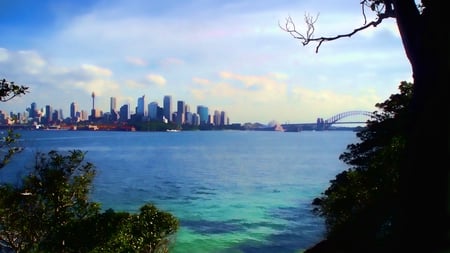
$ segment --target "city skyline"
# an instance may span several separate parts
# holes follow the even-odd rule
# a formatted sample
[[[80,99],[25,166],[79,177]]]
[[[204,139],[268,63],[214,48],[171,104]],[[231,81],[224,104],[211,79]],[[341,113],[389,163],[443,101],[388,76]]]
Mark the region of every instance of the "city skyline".
[[[146,95],[137,98],[137,102],[135,108],[128,103],[120,104],[118,105],[116,97],[110,97],[108,111],[95,106],[95,92],[91,92],[91,99],[92,97],[90,108],[81,107],[76,101],[68,102],[68,111],[64,110],[64,108],[56,108],[50,103],[40,106],[36,102],[32,102],[29,106],[21,111],[12,111],[8,112],[0,110],[1,113],[11,116],[10,114],[24,116],[25,114],[29,118],[36,118],[36,113],[40,112],[51,119],[55,113],[58,115],[60,122],[69,118],[75,118],[79,117],[82,120],[87,120],[95,114],[95,118],[100,118],[106,115],[112,114],[113,112],[120,113],[120,108],[127,105],[129,116],[137,115],[146,117],[150,119],[156,119],[156,115],[150,116],[151,107],[156,107],[155,110],[160,106],[163,111],[163,116],[169,121],[179,123],[180,125],[185,123],[184,118],[178,121],[178,118],[174,119],[172,117],[173,113],[178,113],[181,107],[175,107],[176,110],[172,109],[175,101],[178,105],[181,101],[184,105],[182,111],[183,115],[187,112],[193,112],[190,109],[190,104],[183,100],[172,101],[173,95],[164,95],[162,104],[156,100],[148,101],[144,99]],[[219,112],[228,115],[224,110],[219,110],[211,108],[206,105],[195,105],[193,113],[197,114],[198,108],[206,108],[207,115],[202,114],[200,121],[206,121],[206,116],[215,117],[211,113]],[[166,111],[169,107],[168,111],[170,116],[167,116]],[[84,112],[84,116],[80,115]],[[128,116],[126,120],[130,119]],[[168,97],[171,100],[167,100]],[[66,114],[67,111],[70,113]]]
[[[205,104],[212,108],[228,111],[234,122],[313,122],[319,115],[325,117],[352,110],[376,111],[375,104],[384,101],[392,94],[397,93],[400,81],[412,81],[410,65],[404,51],[395,20],[389,20],[353,36],[322,44],[317,54],[314,44],[304,47],[278,26],[291,16],[300,31],[305,29],[303,22],[305,14],[317,15],[316,36],[348,33],[365,22],[359,4],[353,1],[309,0],[294,2],[285,0],[243,1],[192,0],[167,2],[136,0],[124,1],[114,0],[72,1],[68,0],[54,1],[49,0],[35,1],[18,0],[1,3],[5,14],[0,17],[0,27],[5,35],[0,43],[0,77],[31,88],[29,94],[0,105],[0,111],[21,111],[33,102],[43,107],[51,99],[54,108],[62,108],[67,112],[67,101],[75,100],[82,107],[91,103],[91,93],[95,90],[96,106],[106,111],[109,106],[109,98],[115,96],[118,104],[129,103],[134,110],[136,98],[146,94],[146,98],[161,98],[166,94],[176,94],[180,100],[189,101],[190,105]],[[367,19],[373,18],[372,12],[366,10]]]

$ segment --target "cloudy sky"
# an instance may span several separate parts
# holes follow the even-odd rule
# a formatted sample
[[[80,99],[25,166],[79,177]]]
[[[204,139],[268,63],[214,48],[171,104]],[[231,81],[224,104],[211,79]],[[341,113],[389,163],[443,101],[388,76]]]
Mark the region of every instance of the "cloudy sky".
[[[23,112],[33,101],[41,108],[51,104],[54,109],[62,109],[65,117],[69,115],[70,103],[76,102],[81,109],[90,111],[92,104],[91,92],[96,92],[95,107],[108,112],[110,97],[117,97],[118,107],[128,102],[134,109],[140,96],[145,95],[149,103],[155,101],[162,105],[163,95],[172,95],[174,102],[184,100],[194,113],[198,104],[208,106],[210,110],[226,111],[232,122],[257,122],[266,123],[270,121],[297,123],[315,122],[318,117],[327,118],[342,112],[354,110],[374,111],[376,103],[384,101],[393,93],[397,93],[400,81],[412,81],[410,65],[406,58],[394,19],[350,37],[322,44],[317,54],[314,45],[304,46],[278,27],[290,15],[300,31],[305,28],[303,20],[306,13],[319,16],[316,24],[316,37],[347,33],[364,23],[359,1],[311,0],[290,1],[286,0],[172,0],[168,1],[146,0],[0,0],[0,32],[0,77],[30,87],[30,94],[0,105],[0,111]]]

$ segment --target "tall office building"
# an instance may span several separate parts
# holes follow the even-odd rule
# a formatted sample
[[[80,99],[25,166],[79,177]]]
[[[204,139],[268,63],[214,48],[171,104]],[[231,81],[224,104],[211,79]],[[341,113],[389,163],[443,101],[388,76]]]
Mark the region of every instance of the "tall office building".
[[[227,125],[229,124],[228,120],[229,121],[227,114],[225,111],[221,111],[220,120],[220,122],[223,127],[223,125]]]
[[[215,126],[220,126],[221,124],[221,119],[220,115],[221,115],[219,111],[217,110],[215,110],[214,113],[213,118],[213,122]]]
[[[48,105],[46,105],[45,108],[45,119],[46,123],[49,123],[53,121],[53,117],[52,112],[53,114],[53,110],[52,106]]]
[[[143,117],[147,116],[147,107],[145,97],[145,95],[142,95],[144,96],[138,98],[136,111],[136,115],[145,116]]]
[[[176,121],[178,125],[180,125],[184,124],[185,118],[185,102],[180,100],[177,103],[177,121]]]
[[[148,106],[148,115],[150,119],[151,120],[157,120],[158,118],[158,103],[156,102],[151,102]]]
[[[204,125],[208,123],[209,123],[208,116],[209,118],[209,112],[208,107],[202,105],[198,105],[197,108],[197,113],[199,116],[199,123],[200,125]]]
[[[120,121],[124,122],[129,120],[131,116],[130,109],[130,105],[128,104],[124,104],[124,105],[120,107],[120,118],[119,116]]]
[[[117,110],[117,105],[116,98],[114,97],[110,97],[110,116],[109,120],[113,121],[117,121],[118,120],[120,116],[119,117],[119,112]]]
[[[88,111],[82,110],[81,109],[80,117],[81,115],[81,120],[84,121],[88,120],[89,118]]]
[[[117,111],[116,97],[115,99],[115,97],[111,97],[110,100],[110,113],[112,114]]]
[[[38,109],[37,108],[37,104],[34,102],[32,102],[29,110],[29,117],[35,119],[33,118],[37,118],[39,115]]]
[[[164,116],[170,123],[172,120],[172,112],[173,114],[172,107],[172,96],[168,95],[165,95],[163,99],[163,106]]]
[[[74,102],[72,102],[70,106],[70,118],[72,119],[76,119],[77,117],[76,112],[77,114],[78,109],[77,104]]]

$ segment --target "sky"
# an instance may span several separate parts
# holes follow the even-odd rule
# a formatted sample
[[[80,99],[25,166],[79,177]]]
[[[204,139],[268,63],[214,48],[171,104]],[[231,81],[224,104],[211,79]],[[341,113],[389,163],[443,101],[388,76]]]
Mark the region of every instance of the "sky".
[[[278,26],[291,16],[298,30],[305,30],[304,18],[306,14],[318,17],[315,26],[315,37],[332,36],[349,32],[365,23],[359,1],[311,0],[290,1],[286,0],[172,0],[166,1],[144,0],[0,0],[0,32],[0,78],[30,87],[29,93],[0,105],[2,111],[24,112],[34,101],[40,109],[50,104],[54,109],[62,109],[65,117],[69,116],[71,103],[76,102],[80,110],[90,111],[92,107],[91,92],[95,92],[95,108],[109,112],[110,97],[117,97],[117,107],[127,103],[135,109],[139,97],[145,96],[148,103],[157,102],[162,107],[164,95],[172,95],[175,109],[177,100],[185,101],[195,113],[198,105],[207,106],[211,114],[214,110],[225,111],[233,123],[255,122],[302,123],[315,122],[318,117],[326,119],[342,112],[358,110],[369,111],[377,110],[375,104],[387,100],[391,94],[397,93],[401,81],[412,81],[411,67],[404,51],[395,20],[385,20],[381,25],[367,29],[351,37],[323,43],[316,54],[316,43],[304,46]],[[369,18],[374,17],[370,11],[365,11]]]

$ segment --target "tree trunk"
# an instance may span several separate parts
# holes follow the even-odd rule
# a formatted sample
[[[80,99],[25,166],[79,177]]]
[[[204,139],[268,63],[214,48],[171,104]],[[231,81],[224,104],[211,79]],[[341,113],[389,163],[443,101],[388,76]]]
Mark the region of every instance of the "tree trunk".
[[[449,45],[448,30],[441,27],[445,24],[444,19],[445,1],[435,1],[433,5],[429,0],[423,14],[418,18],[407,11],[403,12],[402,5],[396,6],[398,11],[397,21],[402,37],[404,47],[412,66],[414,82],[414,91],[412,101],[407,146],[404,165],[400,171],[401,190],[403,205],[401,216],[402,221],[400,231],[403,242],[401,246],[416,252],[443,252],[448,249],[449,231],[449,187],[449,144],[450,138],[448,94],[449,53],[448,49]],[[400,0],[395,2],[404,2]],[[416,32],[412,32],[415,28]]]

